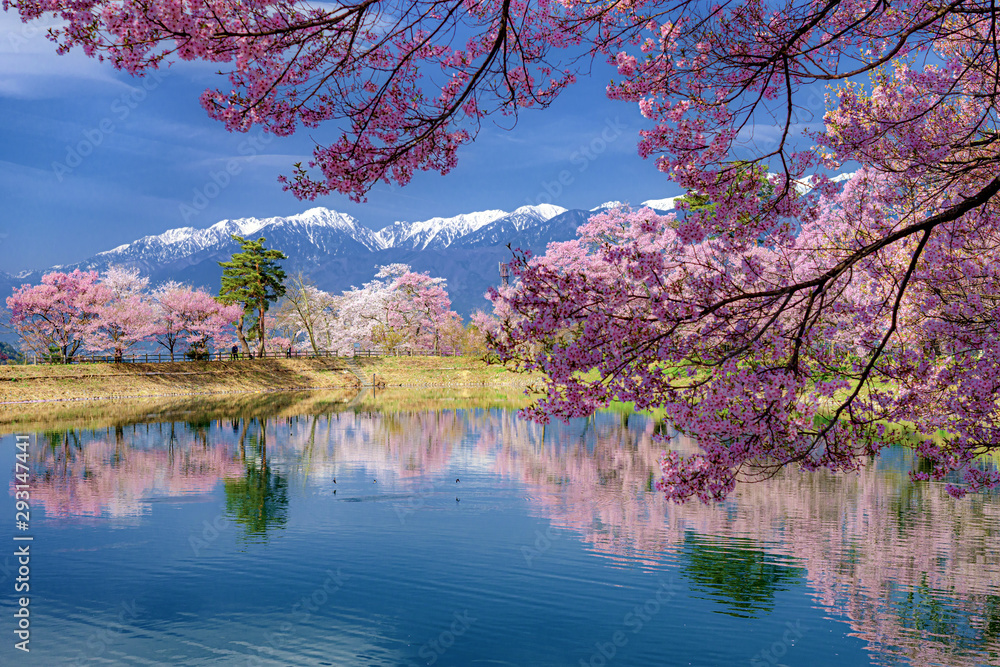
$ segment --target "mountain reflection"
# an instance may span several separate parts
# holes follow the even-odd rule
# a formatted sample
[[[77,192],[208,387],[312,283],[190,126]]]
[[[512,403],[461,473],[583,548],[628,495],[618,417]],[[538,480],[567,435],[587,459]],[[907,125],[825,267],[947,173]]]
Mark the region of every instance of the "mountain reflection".
[[[804,579],[817,603],[851,624],[855,634],[916,664],[975,665],[993,661],[1000,651],[1000,548],[994,536],[1000,521],[1000,504],[994,496],[978,495],[955,501],[939,485],[910,483],[907,472],[917,463],[903,450],[892,452],[874,467],[847,476],[787,471],[766,482],[743,486],[725,504],[672,506],[653,490],[661,449],[652,436],[670,428],[645,416],[608,412],[589,419],[544,427],[523,422],[504,409],[381,413],[368,411],[226,419],[46,433],[35,449],[33,496],[49,516],[61,520],[138,521],[156,499],[224,493],[226,516],[243,527],[247,540],[263,540],[272,529],[283,527],[296,506],[287,489],[307,484],[333,491],[332,480],[349,468],[381,481],[377,488],[405,488],[442,476],[456,463],[522,486],[535,514],[580,536],[587,548],[612,565],[656,569],[677,566],[693,590],[718,603],[720,612],[747,616],[764,615],[774,607],[776,594]],[[676,437],[671,445],[689,451],[691,443]]]

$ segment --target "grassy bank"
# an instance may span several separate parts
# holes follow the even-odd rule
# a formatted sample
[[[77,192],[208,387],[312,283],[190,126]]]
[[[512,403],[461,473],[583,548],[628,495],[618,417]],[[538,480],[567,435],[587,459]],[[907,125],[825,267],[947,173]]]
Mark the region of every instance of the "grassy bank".
[[[488,386],[441,388],[434,390],[407,388],[376,389],[371,387],[312,391],[281,391],[262,393],[205,394],[179,396],[0,404],[0,436],[14,433],[109,429],[153,422],[186,422],[190,424],[202,424],[218,420],[228,421],[239,419],[331,415],[347,411],[397,413],[452,411],[466,409],[496,409],[515,410],[527,406],[530,400],[518,386]]]
[[[385,358],[360,358],[353,362],[343,358],[285,359],[168,363],[40,365],[36,366],[0,366],[0,403],[186,395],[307,389],[356,389],[362,384],[377,384],[389,387],[456,386],[526,384],[531,378],[510,373],[471,357],[389,357]]]
[[[353,389],[255,393],[205,394],[175,396],[0,404],[0,435],[15,432],[34,432],[117,428],[153,421],[203,423],[211,421],[311,414],[343,410],[359,392]]]
[[[456,386],[506,385],[513,384],[525,385],[533,382],[533,376],[512,373],[499,366],[492,366],[475,357],[444,357],[421,356],[417,357],[389,357],[357,358],[357,370],[365,378],[365,384],[372,384],[373,378],[377,384],[383,384],[387,387]]]

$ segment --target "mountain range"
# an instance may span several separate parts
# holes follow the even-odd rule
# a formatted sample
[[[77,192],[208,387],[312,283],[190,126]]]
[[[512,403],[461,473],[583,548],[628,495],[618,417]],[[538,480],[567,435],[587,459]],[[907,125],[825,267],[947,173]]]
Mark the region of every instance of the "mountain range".
[[[12,274],[0,272],[0,300],[24,283],[38,284],[42,275],[51,271],[94,270],[103,271],[113,264],[138,268],[154,285],[171,279],[217,291],[222,271],[217,262],[229,259],[238,246],[232,239],[233,233],[248,238],[266,237],[266,247],[282,250],[290,258],[281,263],[287,274],[305,273],[319,288],[336,293],[372,280],[379,266],[398,262],[408,264],[415,270],[446,278],[454,309],[466,318],[473,310],[489,308],[483,293],[499,283],[499,263],[511,259],[510,247],[542,253],[549,242],[574,239],[578,227],[596,212],[617,206],[620,202],[607,202],[588,211],[564,208],[550,204],[521,207],[511,212],[487,210],[414,222],[395,222],[375,232],[350,215],[319,207],[286,217],[248,218],[221,221],[204,229],[188,227],[173,229],[104,251],[77,263]],[[673,199],[646,200],[643,204],[662,212],[673,208]]]

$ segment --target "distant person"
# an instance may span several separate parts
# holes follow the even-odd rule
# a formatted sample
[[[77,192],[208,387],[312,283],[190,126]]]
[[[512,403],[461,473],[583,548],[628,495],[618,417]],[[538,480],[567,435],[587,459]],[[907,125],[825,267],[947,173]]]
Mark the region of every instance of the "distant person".
[[[292,354],[292,350],[291,346],[289,346],[286,352],[286,358],[291,358]]]
[[[231,360],[232,358],[234,360],[238,358],[238,346],[234,344],[231,348]]]

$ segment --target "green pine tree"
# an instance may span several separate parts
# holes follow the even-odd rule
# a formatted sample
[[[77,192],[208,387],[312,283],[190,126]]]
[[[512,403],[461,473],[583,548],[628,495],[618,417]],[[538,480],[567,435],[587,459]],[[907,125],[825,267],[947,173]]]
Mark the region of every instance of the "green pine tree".
[[[235,234],[231,238],[241,245],[241,251],[233,254],[231,261],[219,263],[223,270],[219,300],[226,304],[240,304],[244,307],[237,323],[237,335],[245,352],[249,355],[250,349],[244,331],[244,325],[247,317],[257,317],[252,326],[256,328],[258,347],[258,356],[263,356],[265,348],[265,315],[271,301],[275,301],[285,294],[285,273],[276,262],[288,258],[282,251],[264,249],[266,239],[262,237],[253,242]]]

